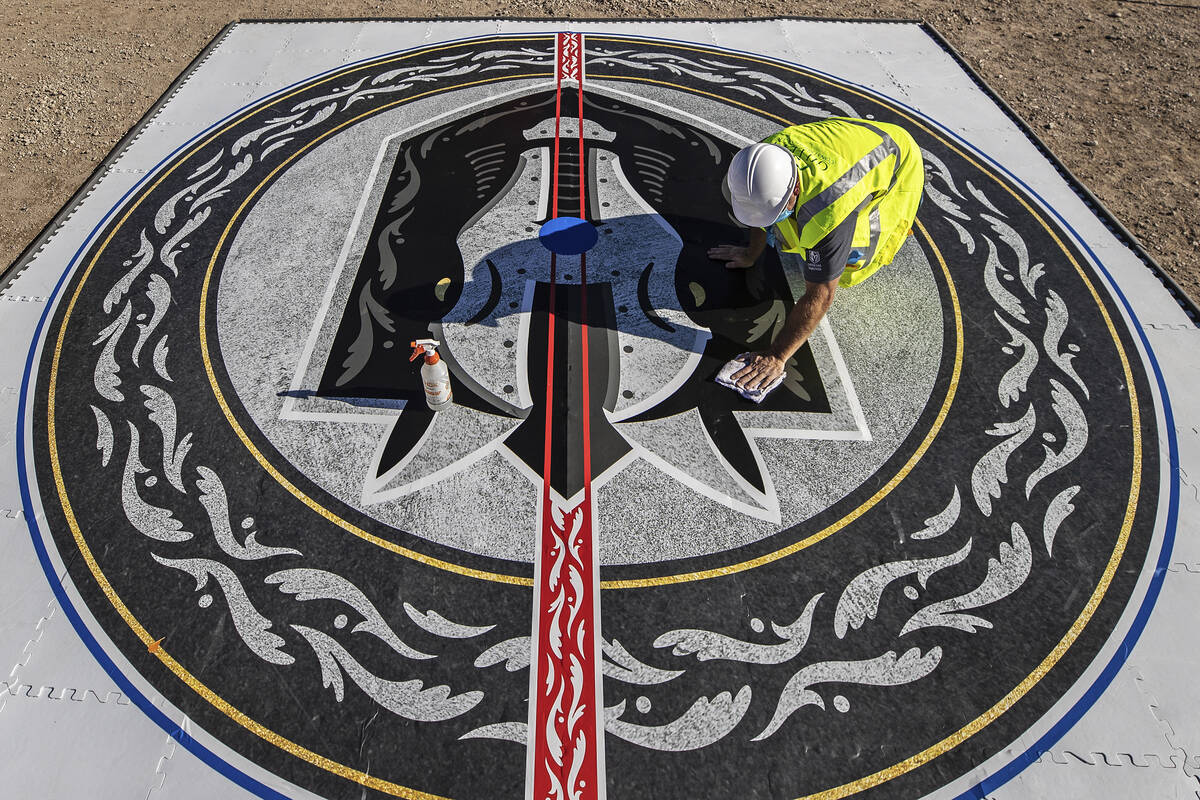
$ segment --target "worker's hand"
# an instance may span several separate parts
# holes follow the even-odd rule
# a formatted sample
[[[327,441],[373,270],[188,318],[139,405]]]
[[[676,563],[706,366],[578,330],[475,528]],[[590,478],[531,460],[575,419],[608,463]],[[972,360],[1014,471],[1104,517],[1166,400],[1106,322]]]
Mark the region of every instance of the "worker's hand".
[[[752,266],[756,259],[750,255],[750,249],[746,247],[733,245],[719,245],[709,249],[707,253],[710,259],[721,261],[725,261],[727,269],[746,269]]]
[[[770,353],[755,353],[750,356],[746,366],[732,374],[732,378],[740,388],[751,390],[760,389],[770,385],[774,381],[785,371],[785,361]]]

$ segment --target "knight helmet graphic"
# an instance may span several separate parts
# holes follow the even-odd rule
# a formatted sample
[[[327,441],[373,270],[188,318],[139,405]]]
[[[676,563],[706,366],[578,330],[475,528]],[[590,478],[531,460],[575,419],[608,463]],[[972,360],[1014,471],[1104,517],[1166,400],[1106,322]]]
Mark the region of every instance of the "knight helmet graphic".
[[[756,269],[734,272],[706,257],[708,245],[744,237],[721,192],[726,165],[741,145],[622,99],[590,93],[583,101],[585,123],[564,114],[555,125],[553,91],[506,100],[464,118],[407,137],[399,146],[314,395],[357,406],[399,410],[367,480],[383,496],[470,463],[481,443],[428,448],[429,428],[454,422],[435,419],[419,400],[407,368],[405,342],[433,335],[455,381],[456,413],[489,418],[487,446],[500,447],[537,482],[543,477],[548,384],[555,407],[577,409],[571,397],[583,390],[574,367],[581,359],[581,310],[587,308],[591,465],[560,456],[580,446],[577,419],[556,413],[551,440],[551,488],[564,500],[580,492],[587,467],[595,480],[646,450],[663,451],[654,422],[689,413],[699,434],[661,454],[665,461],[713,462],[701,480],[753,502],[770,488],[756,455],[732,412],[746,405],[711,381],[720,366],[739,352],[764,347],[780,328],[793,301],[776,254],[769,250]],[[789,382],[755,411],[829,412],[829,402],[808,345],[789,363]],[[597,244],[581,256],[553,255],[537,239],[542,224],[561,215],[579,216],[596,228]],[[549,313],[557,318],[554,365],[547,365]]]

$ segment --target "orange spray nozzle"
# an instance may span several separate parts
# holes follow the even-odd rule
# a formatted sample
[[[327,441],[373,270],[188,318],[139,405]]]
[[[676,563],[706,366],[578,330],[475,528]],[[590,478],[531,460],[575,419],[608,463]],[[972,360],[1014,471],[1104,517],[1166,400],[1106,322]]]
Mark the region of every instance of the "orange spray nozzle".
[[[414,349],[409,360],[414,361],[423,354],[427,364],[436,364],[440,359],[436,349],[440,342],[436,340],[427,339],[413,341],[409,345]]]

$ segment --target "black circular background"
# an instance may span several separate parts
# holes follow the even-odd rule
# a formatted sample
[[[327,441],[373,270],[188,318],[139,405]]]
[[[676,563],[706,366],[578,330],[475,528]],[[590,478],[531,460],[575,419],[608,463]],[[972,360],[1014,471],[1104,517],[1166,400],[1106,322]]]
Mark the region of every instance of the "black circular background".
[[[642,661],[687,673],[662,687],[633,687],[606,680],[606,705],[627,700],[627,721],[639,694],[653,694],[653,710],[635,721],[658,726],[677,718],[699,697],[753,687],[751,708],[732,734],[701,750],[666,754],[607,736],[608,790],[614,796],[797,796],[859,780],[932,746],[996,704],[1049,654],[1083,610],[1117,543],[1129,498],[1133,437],[1142,441],[1141,483],[1126,547],[1102,601],[1076,642],[1014,706],[955,749],[865,791],[885,796],[912,797],[964,774],[1022,733],[1071,687],[1112,633],[1145,563],[1158,503],[1158,450],[1152,394],[1135,346],[1096,278],[1071,266],[1083,258],[1024,195],[920,120],[851,88],[784,65],[654,41],[594,36],[587,39],[588,59],[604,49],[635,52],[657,67],[649,76],[679,90],[745,103],[735,88],[665,66],[689,59],[740,66],[908,127],[923,148],[941,158],[957,181],[983,188],[998,213],[977,207],[975,253],[970,255],[948,216],[926,199],[919,218],[948,261],[962,307],[965,356],[953,406],[934,442],[904,482],[840,533],[788,557],[721,578],[603,593],[604,637],[618,640]],[[268,728],[340,764],[400,785],[457,798],[520,795],[524,780],[524,750],[504,741],[457,738],[475,726],[526,718],[527,673],[472,667],[482,647],[529,632],[531,591],[428,567],[355,538],[312,511],[265,474],[227,425],[208,387],[196,334],[196,313],[205,271],[223,229],[245,197],[283,158],[348,120],[415,94],[451,87],[470,79],[449,75],[343,107],[331,90],[374,79],[398,66],[386,58],[338,73],[256,106],[178,157],[164,180],[151,182],[103,232],[68,285],[50,326],[33,418],[37,478],[50,529],[73,581],[109,638],[145,679],[209,732],[253,761],[320,794],[355,797],[360,789],[236,724],[151,655],[106,598],[76,545],[60,501],[50,457],[47,394],[56,343],[72,310],[59,353],[54,432],[62,479],[82,536],[117,596],[175,660],[230,704]],[[129,373],[121,372],[123,402],[104,400],[92,384],[100,333],[120,314],[125,298],[104,311],[104,299],[146,236],[162,249],[186,215],[159,234],[153,215],[200,165],[282,111],[319,98],[310,108],[335,107],[327,117],[300,132],[270,160],[254,159],[176,256],[177,277],[156,261],[130,288],[132,312],[151,311],[143,292],[152,271],[169,280],[175,308],[157,329],[170,340],[171,390],[180,409],[180,432],[194,432],[188,464],[208,464],[222,474],[235,520],[245,512],[264,525],[263,541],[302,550],[293,564],[270,559],[236,564],[239,578],[296,661],[283,667],[265,664],[241,642],[221,601],[198,608],[194,580],[150,557],[227,559],[202,530],[189,542],[155,543],[132,528],[121,507],[121,477],[130,432],[114,409],[137,421],[145,450],[157,432]],[[404,602],[470,625],[496,625],[483,641],[419,641],[439,658],[419,664],[421,681],[486,693],[481,705],[453,723],[415,723],[390,716],[349,683],[341,703],[324,687],[318,662],[289,623],[327,630],[339,606],[331,601],[298,602],[263,581],[269,573],[300,564],[350,577],[389,622],[405,619]],[[868,659],[889,651],[942,649],[942,661],[929,677],[897,687],[842,685],[822,689],[827,710],[803,707],[773,736],[756,743],[797,663],[763,665],[675,656],[651,643],[670,629],[699,629],[765,643],[779,640],[748,628],[751,617],[787,625],[821,592],[803,663]],[[985,214],[1010,221],[1046,272],[1036,287],[1040,301],[1052,289],[1071,313],[1063,342],[1079,343],[1087,397],[1060,371],[1040,372],[1011,408],[1000,407],[995,386],[1012,363],[997,304],[983,283]],[[897,635],[916,608],[978,587],[1015,523],[1027,533],[1034,554],[1031,576],[1017,592],[975,611],[992,624],[973,633],[939,626]],[[971,556],[932,579],[915,602],[900,597],[897,581],[874,620],[842,639],[832,634],[836,595],[857,575],[876,564],[952,553],[972,539]],[[970,470],[1001,438],[985,432],[999,422],[1016,420],[1030,403],[1038,409],[1038,431],[1009,460],[1010,479],[992,516],[981,514],[971,496]],[[1050,377],[1078,396],[1089,421],[1089,437],[1081,458],[1024,496],[1024,479],[1042,463],[1041,432],[1063,433],[1054,413]],[[226,397],[257,445],[301,489],[362,528],[456,563],[522,577],[529,568],[449,551],[374,522],[326,495],[280,459],[227,390]],[[672,564],[666,574],[719,566],[768,553],[821,529],[878,490],[885,477],[878,477],[822,514],[743,551]],[[439,58],[523,47],[550,57],[552,37],[467,42],[405,54],[401,66],[435,68]],[[1050,558],[1041,542],[1042,516],[1051,498],[1073,483],[1082,487]],[[194,488],[183,495],[161,480],[142,494],[188,524],[205,518]],[[920,542],[907,536],[945,506],[955,485],[962,496],[963,518],[945,537]],[[93,405],[116,420],[112,462],[100,468]],[[806,121],[782,96],[765,94],[754,110],[790,122]],[[388,671],[396,659],[383,644],[356,641],[355,657]],[[645,79],[647,72],[612,63],[588,70],[591,81]],[[952,373],[949,359],[913,437],[928,429]],[[545,58],[506,71],[506,80],[547,74]],[[916,441],[906,443],[877,476],[892,476],[913,451]],[[1045,308],[1026,302],[1030,326],[1045,325]],[[645,577],[644,570],[612,567],[603,578]],[[835,693],[851,700],[847,714],[832,710]],[[142,374],[153,378],[148,346],[141,359]],[[1141,412],[1136,428],[1130,418],[1130,391]],[[1119,354],[1124,351],[1134,378],[1128,385]],[[131,346],[135,320],[121,346]]]

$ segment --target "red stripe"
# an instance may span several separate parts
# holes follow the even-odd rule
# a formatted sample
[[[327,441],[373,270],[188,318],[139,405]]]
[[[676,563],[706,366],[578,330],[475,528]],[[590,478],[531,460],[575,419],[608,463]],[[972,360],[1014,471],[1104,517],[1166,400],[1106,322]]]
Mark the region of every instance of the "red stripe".
[[[591,709],[585,716],[587,733],[591,734],[592,746],[588,748],[584,772],[586,779],[578,785],[581,800],[603,797],[605,776],[601,773],[604,727],[600,685],[602,679],[600,668],[599,566],[596,562],[595,532],[593,528],[593,505],[590,428],[590,394],[589,367],[590,361],[587,288],[586,252],[580,255],[581,300],[582,398],[584,484],[582,538],[583,581],[581,587],[582,618],[588,622],[581,644],[583,660],[583,696]],[[582,36],[578,36],[577,78],[578,84],[577,99],[579,217],[586,221],[586,163],[584,147],[583,80],[583,60]]]
[[[562,70],[561,65],[563,42],[561,34],[558,38],[557,55],[559,66],[556,71],[555,128],[552,191],[552,201],[550,211],[550,217],[555,219],[558,215],[559,161],[560,147],[561,99]],[[554,268],[552,259],[551,279],[552,287],[554,280]]]
[[[581,374],[583,385],[583,506],[592,511],[592,416],[590,406],[592,395],[589,390],[588,377],[589,350],[588,345],[588,253],[580,253],[580,320],[581,342],[583,346],[583,368]],[[582,37],[580,37],[580,56],[576,78],[578,82],[576,119],[580,143],[578,158],[580,165],[580,219],[587,219],[587,172],[586,161],[583,156],[583,68]],[[592,527],[589,513],[588,528]]]
[[[578,83],[577,96],[578,100],[577,117],[578,143],[579,187],[579,219],[586,219],[585,198],[585,169],[583,123],[584,123],[583,102],[583,63],[582,52],[580,52],[577,77]],[[581,254],[581,265],[582,283],[586,284],[585,266],[584,264],[585,256]]]
[[[552,432],[554,371],[556,286],[556,254],[551,251],[548,328],[547,370],[545,403],[546,413],[543,470],[543,497],[549,499],[552,449]],[[561,70],[556,70],[555,131],[552,188],[553,195],[550,210],[550,217],[555,219],[558,215],[559,156],[560,148],[559,137],[561,117],[561,87],[562,79]],[[557,50],[561,51],[561,35],[558,42]],[[548,504],[544,503],[544,508],[548,508]]]
[[[546,413],[543,470],[543,487],[544,493],[548,498],[550,487],[550,469],[552,453],[552,430],[553,405],[555,338],[555,304],[556,286],[555,282],[556,264],[556,255],[551,252],[551,282],[549,292],[548,333],[546,387]]]
[[[547,607],[553,600],[552,593],[547,590],[551,583],[550,569],[555,562],[553,542],[562,538],[556,535],[550,482],[553,434],[553,400],[555,335],[556,255],[551,252],[546,385],[542,499],[541,506],[542,523],[536,558],[537,564],[534,617],[533,621],[535,633],[531,658],[531,697],[529,767],[531,780],[527,786],[527,796],[538,800],[554,797],[554,784],[561,786],[560,770],[547,768],[562,762],[562,749],[553,747],[548,734],[555,729],[543,687],[548,677],[558,672],[550,640],[550,627],[547,623]],[[561,115],[561,87],[562,71],[560,66],[556,71],[555,133],[551,205],[549,211],[549,218],[557,217],[559,171],[559,138]],[[556,59],[561,66],[562,36],[556,40]]]
[[[592,492],[591,486],[590,417],[589,365],[588,330],[586,252],[580,255],[581,297],[581,337],[583,356],[582,372],[583,404],[582,412],[583,426],[584,490],[584,502],[590,509]],[[578,87],[577,96],[578,100],[577,113],[579,181],[579,217],[586,220],[586,164],[584,148],[583,77],[582,45],[581,47],[577,73]]]
[[[582,416],[583,422],[584,503],[590,510],[592,497],[591,480],[589,359],[588,334],[587,279],[586,252],[580,255],[581,297],[581,336],[583,359],[581,375],[583,400]],[[584,123],[583,102],[582,52],[579,61],[577,123],[578,134],[579,192],[579,219],[586,219],[586,176],[583,127]]]

